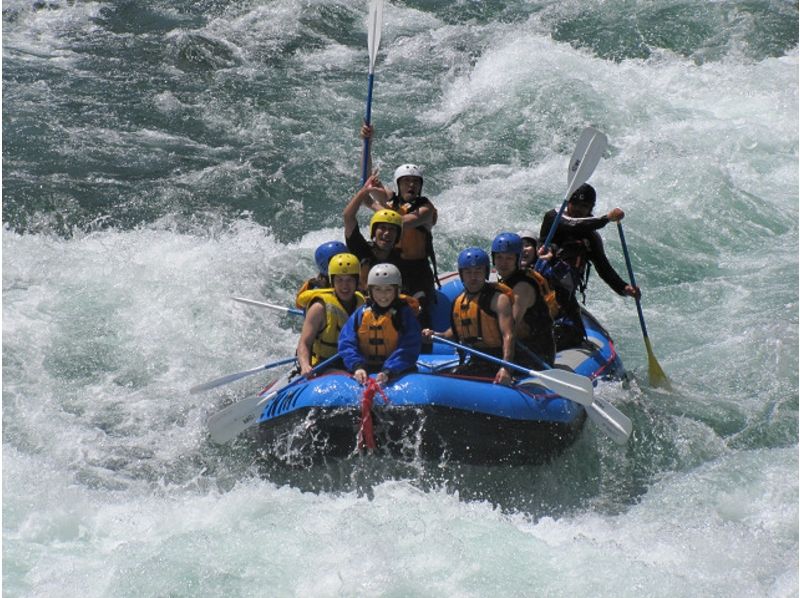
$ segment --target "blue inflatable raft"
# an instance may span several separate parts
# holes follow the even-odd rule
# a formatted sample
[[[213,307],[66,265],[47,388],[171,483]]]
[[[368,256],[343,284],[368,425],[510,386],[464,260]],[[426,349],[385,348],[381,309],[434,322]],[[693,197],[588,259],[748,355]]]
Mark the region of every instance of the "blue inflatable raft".
[[[368,434],[377,451],[403,459],[450,460],[468,463],[535,463],[544,461],[570,444],[580,431],[586,418],[585,407],[554,394],[545,388],[521,381],[515,386],[494,385],[490,380],[447,374],[447,369],[457,365],[459,357],[447,346],[435,344],[433,353],[420,355],[417,373],[411,373],[394,380],[384,388],[385,398],[377,393],[365,407],[365,389],[346,373],[334,372],[279,390],[267,404],[253,430],[260,445],[272,455],[291,462],[304,462],[308,459],[343,458],[359,451],[359,438],[364,441],[364,415],[369,416]],[[590,344],[558,353],[555,365],[593,379],[624,377],[624,369],[609,335],[591,314],[584,311],[583,316]],[[448,327],[451,302],[464,288],[456,276],[449,275],[439,294],[432,326],[441,331]],[[276,391],[268,387],[262,394]]]

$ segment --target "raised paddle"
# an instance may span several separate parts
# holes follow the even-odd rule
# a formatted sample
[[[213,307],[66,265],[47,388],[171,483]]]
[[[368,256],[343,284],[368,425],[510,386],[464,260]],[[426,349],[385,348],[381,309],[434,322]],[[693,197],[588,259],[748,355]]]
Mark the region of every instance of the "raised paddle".
[[[637,296],[635,299],[639,320],[648,357],[649,382],[653,386],[661,387],[670,390],[671,386],[669,379],[659,364],[655,356],[649,339],[640,300]],[[618,230],[631,285],[635,287],[636,285],[634,274],[621,222],[617,221]]]
[[[260,372],[294,362],[297,358],[291,357],[269,363],[244,371],[231,374],[194,386],[189,390],[190,394],[194,394],[221,386]]]
[[[366,125],[371,125],[371,109],[374,79],[374,69],[381,37],[383,16],[383,0],[372,0],[370,4],[368,22],[368,46],[369,58],[368,89],[364,121]],[[361,185],[363,186],[366,181],[368,174],[368,162],[370,139],[365,136],[363,144],[363,153],[362,164]]]
[[[232,300],[245,304],[262,307],[284,312],[291,315],[299,316],[303,316],[304,314],[303,310],[292,308],[282,306],[264,302],[238,297],[231,297]]]
[[[274,391],[264,396],[256,396],[241,400],[212,415],[208,419],[207,424],[212,441],[218,444],[222,444],[234,438],[256,423],[267,402],[273,398],[280,391],[298,384],[309,376],[316,373],[329,365],[339,357],[338,353],[316,365],[307,375],[302,376]]]
[[[570,197],[577,188],[588,180],[599,162],[607,147],[607,137],[599,131],[591,127],[586,127],[580,136],[570,160],[568,167],[568,187],[563,201],[543,244],[544,249],[548,249]]]

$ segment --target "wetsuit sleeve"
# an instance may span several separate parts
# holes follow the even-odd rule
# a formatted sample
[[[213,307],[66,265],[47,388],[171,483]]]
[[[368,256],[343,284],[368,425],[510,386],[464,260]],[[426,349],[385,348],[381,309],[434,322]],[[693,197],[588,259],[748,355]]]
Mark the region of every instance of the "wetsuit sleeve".
[[[340,332],[338,344],[338,351],[347,371],[352,372],[364,365],[366,361],[360,352],[358,343],[357,330],[363,310],[363,308],[359,308],[351,315]]]
[[[563,213],[553,238],[554,243],[559,244],[559,240],[565,238],[580,238],[588,236],[594,231],[604,227],[609,221],[606,215],[598,217],[593,216],[585,218],[572,218]],[[542,242],[546,239],[557,213],[554,209],[545,214],[540,231],[540,238]]]
[[[594,265],[598,273],[602,280],[619,295],[624,295],[624,290],[627,284],[617,273],[611,265],[605,254],[602,240],[597,232],[595,232],[588,236],[589,244],[589,258]]]
[[[416,317],[408,306],[404,306],[401,310],[402,320],[402,331],[398,340],[398,345],[394,352],[390,354],[384,363],[383,369],[389,371],[393,376],[415,367],[420,354],[422,338],[420,325]]]
[[[356,256],[360,261],[366,259],[371,259],[373,256],[371,248],[369,244],[363,236],[360,230],[356,227],[351,235],[345,239],[348,250]]]

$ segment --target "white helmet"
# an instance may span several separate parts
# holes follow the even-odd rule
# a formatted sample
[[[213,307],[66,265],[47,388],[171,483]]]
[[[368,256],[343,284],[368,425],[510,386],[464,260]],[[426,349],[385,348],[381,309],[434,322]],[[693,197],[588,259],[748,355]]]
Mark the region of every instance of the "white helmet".
[[[399,179],[407,176],[418,177],[421,181],[420,186],[424,180],[423,178],[422,170],[419,166],[412,164],[403,164],[396,169],[394,175],[394,181],[396,189],[399,191]]]
[[[397,285],[399,288],[402,284],[402,278],[399,270],[395,265],[388,263],[381,263],[372,267],[369,272],[367,282],[368,286],[379,285]]]

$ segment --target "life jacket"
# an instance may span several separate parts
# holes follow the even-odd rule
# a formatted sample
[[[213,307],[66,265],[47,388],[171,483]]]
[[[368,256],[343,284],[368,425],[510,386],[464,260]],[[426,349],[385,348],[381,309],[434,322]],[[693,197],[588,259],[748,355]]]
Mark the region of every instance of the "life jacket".
[[[330,283],[326,284],[321,283],[319,277],[309,278],[311,279],[306,280],[298,291],[296,297],[296,308],[304,309],[300,304],[300,297],[305,291],[317,289],[327,288],[331,288]]]
[[[306,310],[316,301],[322,301],[325,307],[326,319],[325,326],[318,334],[312,346],[311,364],[312,366],[336,354],[338,350],[338,343],[339,333],[355,309],[362,305],[366,298],[359,292],[355,292],[355,304],[353,309],[349,312],[341,303],[332,288],[326,289],[313,289],[302,292],[298,297],[297,304],[299,308]]]
[[[555,302],[555,293],[549,290],[549,285],[542,275],[532,270],[518,270],[502,282],[512,289],[521,281],[531,285],[537,291],[537,299],[532,306],[527,309],[523,316],[523,321],[525,325],[517,337],[522,340],[550,330],[553,316],[541,285],[544,284],[552,295],[552,301]],[[556,315],[558,312],[558,306],[556,302]]]
[[[470,297],[465,290],[453,302],[451,317],[452,330],[460,341],[479,349],[502,349],[503,339],[497,318],[497,314],[491,307],[491,303],[495,295],[499,293],[505,294],[513,302],[513,291],[505,283],[485,283],[477,295]]]
[[[589,259],[589,241],[583,237],[578,239],[569,239],[561,243],[559,246],[555,247],[554,256],[555,260],[569,266],[571,271],[568,278],[566,275],[562,276],[562,287],[563,285],[571,295],[580,290],[584,304],[585,302],[585,292],[588,285],[589,276],[591,271],[591,263]]]
[[[384,310],[376,311],[377,306],[370,298],[361,314],[361,320],[356,329],[358,340],[359,350],[366,360],[368,369],[373,370],[379,370],[385,361],[397,348],[402,327],[402,317],[399,311],[405,303],[417,316],[419,309],[419,302],[412,297],[401,294]]]
[[[438,276],[435,253],[433,247],[431,229],[425,226],[413,227],[404,226],[397,245],[400,250],[402,258],[406,260],[430,260],[436,285],[441,288]],[[392,200],[392,209],[403,215],[408,214],[427,203],[431,207],[433,214],[432,226],[436,224],[438,217],[438,212],[428,198],[422,197],[417,198],[413,203],[404,202],[400,196],[395,195]]]

